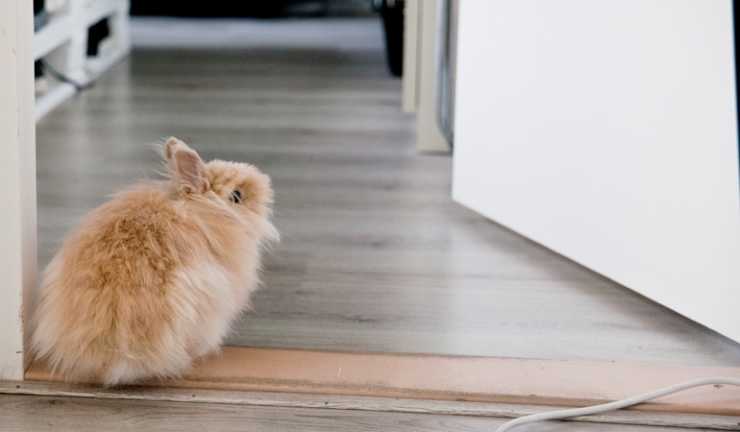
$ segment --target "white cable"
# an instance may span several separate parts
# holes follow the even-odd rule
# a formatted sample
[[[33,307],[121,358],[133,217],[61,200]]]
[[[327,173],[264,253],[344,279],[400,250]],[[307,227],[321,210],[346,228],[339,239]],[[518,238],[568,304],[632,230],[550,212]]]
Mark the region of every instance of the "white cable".
[[[496,432],[504,432],[521,425],[538,421],[562,419],[595,414],[620,409],[691,388],[706,385],[729,385],[740,386],[740,379],[724,377],[712,377],[688,381],[641,395],[622,400],[590,407],[561,410],[531,415],[519,418],[506,422],[497,429]]]

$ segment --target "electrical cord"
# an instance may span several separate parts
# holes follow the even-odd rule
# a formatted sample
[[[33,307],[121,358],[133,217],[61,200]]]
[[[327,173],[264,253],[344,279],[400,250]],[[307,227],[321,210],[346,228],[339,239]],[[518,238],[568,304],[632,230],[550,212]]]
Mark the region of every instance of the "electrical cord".
[[[727,385],[740,386],[740,379],[724,377],[711,377],[688,381],[641,395],[622,400],[590,407],[553,411],[526,416],[509,421],[500,426],[495,432],[504,432],[521,425],[539,421],[563,419],[602,413],[627,407],[641,403],[660,397],[695,387],[707,385]]]
[[[46,72],[58,81],[67,83],[73,86],[77,92],[80,92],[90,86],[88,85],[84,85],[74,80],[59,72],[51,66],[44,60],[40,60],[41,65],[44,72]]]

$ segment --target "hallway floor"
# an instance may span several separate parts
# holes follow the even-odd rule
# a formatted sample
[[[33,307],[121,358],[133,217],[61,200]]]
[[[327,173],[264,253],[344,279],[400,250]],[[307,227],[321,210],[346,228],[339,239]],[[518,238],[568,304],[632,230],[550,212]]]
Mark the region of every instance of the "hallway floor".
[[[216,158],[252,162],[272,177],[276,194],[276,224],[284,239],[265,260],[265,287],[254,296],[253,308],[241,317],[227,343],[244,346],[628,362],[702,366],[740,366],[739,345],[559,256],[451,201],[451,157],[417,154],[414,147],[414,117],[400,112],[401,82],[389,75],[385,64],[380,22],[374,19],[345,19],[226,22],[149,19],[134,21],[134,55],[37,125],[40,265],[45,266],[82,215],[104,202],[109,194],[144,177],[156,176],[160,161],[149,144],[172,134],[196,148],[205,160]]]

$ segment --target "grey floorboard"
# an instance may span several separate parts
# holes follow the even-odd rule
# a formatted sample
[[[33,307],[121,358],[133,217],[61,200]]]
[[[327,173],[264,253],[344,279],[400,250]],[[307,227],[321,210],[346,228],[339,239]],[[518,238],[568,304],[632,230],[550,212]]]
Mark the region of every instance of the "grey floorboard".
[[[100,431],[176,431],[180,432],[201,431],[247,431],[291,432],[296,430],[305,431],[382,431],[435,432],[486,431],[491,432],[507,420],[495,418],[469,417],[452,415],[414,414],[309,408],[264,407],[200,403],[145,401],[34,396],[16,396],[0,395],[0,429],[10,432],[33,431],[77,432]],[[675,432],[688,430],[684,428],[582,423],[549,422],[518,427],[517,432],[554,431],[637,432]]]

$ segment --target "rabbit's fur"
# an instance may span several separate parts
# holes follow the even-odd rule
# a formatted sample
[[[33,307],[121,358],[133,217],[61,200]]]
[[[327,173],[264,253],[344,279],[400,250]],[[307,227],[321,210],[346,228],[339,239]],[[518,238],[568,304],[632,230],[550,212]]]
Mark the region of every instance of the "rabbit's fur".
[[[216,160],[204,164],[195,151],[177,139],[171,137],[161,148],[170,172],[168,181],[146,181],[120,193],[109,202],[91,212],[66,241],[44,272],[39,301],[33,325],[32,349],[37,358],[44,359],[54,372],[60,373],[69,381],[116,385],[152,377],[174,377],[187,371],[193,360],[217,349],[229,329],[230,322],[247,306],[250,294],[259,286],[260,254],[265,241],[278,241],[278,232],[270,222],[272,194],[269,178],[252,165]]]

